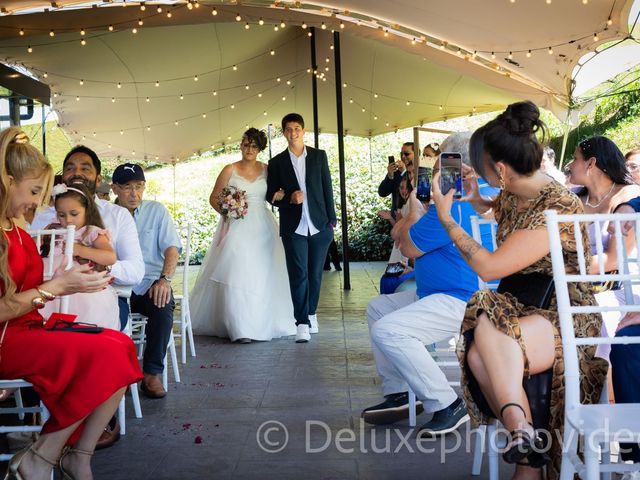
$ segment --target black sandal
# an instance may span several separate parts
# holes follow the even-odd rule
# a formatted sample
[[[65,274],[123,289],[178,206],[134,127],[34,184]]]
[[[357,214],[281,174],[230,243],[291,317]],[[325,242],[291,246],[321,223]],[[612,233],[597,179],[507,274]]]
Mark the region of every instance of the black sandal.
[[[524,465],[534,468],[541,468],[549,462],[550,458],[544,447],[543,441],[534,429],[533,435],[526,430],[516,429],[510,433],[512,443],[517,440],[522,440],[522,442],[516,444],[507,450],[503,452],[503,458],[505,462],[513,464]],[[526,419],[526,413],[521,405],[514,403],[507,403],[500,409],[500,417],[502,417],[505,409],[511,406],[517,407],[522,411]]]

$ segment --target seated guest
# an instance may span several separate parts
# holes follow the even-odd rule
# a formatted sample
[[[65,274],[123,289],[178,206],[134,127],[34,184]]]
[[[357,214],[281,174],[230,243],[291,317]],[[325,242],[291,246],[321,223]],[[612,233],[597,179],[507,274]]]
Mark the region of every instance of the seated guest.
[[[111,194],[111,188],[107,180],[103,180],[96,188],[96,196],[100,199],[109,202],[111,201],[110,192]]]
[[[113,189],[118,198],[119,205],[126,208],[134,218],[136,224],[145,265],[144,278],[138,285],[134,286],[130,301],[132,311],[148,317],[145,333],[146,337],[143,365],[144,378],[141,384],[142,393],[151,398],[163,398],[166,392],[159,377],[165,368],[164,360],[173,324],[173,313],[175,306],[171,284],[176,268],[181,248],[181,243],[170,214],[161,203],[142,199],[146,184],[144,173],[139,165],[127,163],[117,167],[112,175]]]
[[[14,126],[0,132],[0,276],[0,309],[1,347],[0,376],[4,379],[22,378],[32,383],[50,414],[37,440],[12,458],[7,467],[7,478],[49,478],[57,464],[64,478],[93,478],[90,461],[97,441],[107,423],[117,408],[127,386],[141,378],[135,347],[128,337],[116,331],[108,330],[88,335],[45,327],[39,311],[46,303],[61,295],[96,292],[105,288],[110,281],[107,272],[95,272],[87,265],[75,267],[48,281],[43,282],[43,266],[34,242],[26,232],[15,225],[12,219],[20,217],[29,208],[47,199],[52,179],[52,169],[41,153],[28,143],[28,136]],[[71,446],[62,453],[64,445]]]
[[[467,301],[477,289],[478,283],[477,277],[456,249],[438,220],[435,209],[431,207],[425,214],[413,191],[410,197],[410,213],[396,225],[393,232],[404,254],[415,259],[416,289],[377,297],[370,301],[367,312],[373,355],[383,386],[384,402],[365,409],[361,414],[365,422],[378,425],[389,424],[408,417],[408,386],[416,394],[420,408],[434,414],[433,418],[419,429],[421,434],[436,435],[453,431],[469,419],[463,402],[449,385],[447,379],[425,347],[430,344],[451,338],[459,332]],[[469,203],[457,202],[451,209],[452,213],[465,229],[471,232],[470,216],[474,213]],[[445,150],[462,152],[466,161],[468,134],[453,134],[442,144]]]
[[[640,184],[640,148],[634,148],[625,154],[625,161],[627,169],[632,179],[635,184]]]
[[[571,183],[583,186],[577,193],[582,201],[585,213],[612,213],[616,206],[640,195],[640,187],[632,182],[623,155],[614,142],[604,136],[594,136],[579,143],[575,150],[574,159],[568,166],[571,172]],[[588,226],[592,257],[590,273],[598,273],[597,247],[597,237],[603,243],[604,271],[609,272],[618,269],[614,238],[608,230],[608,222],[600,222],[600,231],[596,231],[596,224],[592,223]],[[596,300],[600,306],[617,306],[625,304],[624,290],[610,288],[616,285],[604,284],[596,293]],[[613,337],[620,317],[618,312],[602,312],[603,321],[602,335]],[[600,345],[597,349],[597,355],[607,359],[610,345]],[[625,240],[628,252],[632,252],[634,241],[633,236],[627,236]]]
[[[474,424],[485,423],[496,416],[512,434],[503,454],[505,462],[517,463],[514,478],[542,478],[541,468],[552,459],[547,469],[548,478],[558,478],[562,449],[555,435],[551,435],[551,451],[547,453],[531,423],[530,405],[523,387],[523,379],[552,369],[553,375],[548,432],[561,431],[564,415],[564,401],[562,345],[555,294],[547,302],[544,298],[524,300],[522,292],[502,293],[487,290],[477,292],[468,302],[462,325],[458,353],[462,369],[461,385],[468,410]],[[441,223],[469,265],[484,280],[502,279],[516,273],[525,274],[535,272],[545,275],[537,281],[549,283],[552,278],[550,249],[544,211],[551,208],[561,214],[582,213],[580,200],[564,187],[540,171],[543,149],[536,135],[546,131],[538,109],[533,103],[526,101],[512,104],[499,116],[474,132],[469,145],[472,167],[492,185],[501,187],[502,191],[493,202],[481,197],[473,179],[466,180],[468,199],[479,214],[487,214],[491,208],[498,224],[496,239],[499,247],[492,253],[473,240],[452,214],[453,191],[441,192],[436,177],[433,182],[433,197]],[[589,345],[580,352],[580,369],[585,375],[581,394],[584,403],[598,403],[607,368],[606,362],[594,356],[595,348]],[[561,225],[562,248],[568,274],[579,274],[573,222]],[[600,314],[575,314],[575,329],[585,336],[598,336],[601,325]],[[589,287],[579,283],[568,285],[571,302],[585,305],[596,304]],[[583,250],[588,250],[588,234],[582,225]],[[514,293],[523,301],[545,305],[541,307],[521,303]],[[527,278],[519,277],[528,289]]]
[[[543,157],[540,170],[545,173],[562,185],[565,185],[566,179],[565,174],[556,167],[555,162],[555,151],[551,148],[547,146],[543,150]]]

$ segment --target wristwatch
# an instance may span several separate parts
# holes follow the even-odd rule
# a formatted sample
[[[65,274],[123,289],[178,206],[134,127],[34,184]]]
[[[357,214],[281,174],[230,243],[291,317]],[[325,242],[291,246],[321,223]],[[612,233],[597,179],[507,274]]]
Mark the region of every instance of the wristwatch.
[[[171,283],[172,279],[172,277],[166,274],[162,274],[160,277],[160,279],[163,279],[168,282]]]

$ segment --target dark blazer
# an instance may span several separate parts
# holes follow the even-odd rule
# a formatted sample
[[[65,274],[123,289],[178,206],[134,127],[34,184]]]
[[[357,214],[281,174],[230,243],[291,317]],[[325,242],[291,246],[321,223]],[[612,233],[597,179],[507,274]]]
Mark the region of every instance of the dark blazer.
[[[389,179],[387,174],[382,181],[379,186],[378,191],[380,197],[386,197],[391,195],[392,199],[391,206],[391,214],[394,219],[396,218],[396,211],[398,203],[398,191],[401,180],[403,176],[403,173],[396,171],[394,174],[393,179]],[[406,175],[406,169],[405,172]]]
[[[305,179],[307,194],[305,200],[308,204],[311,220],[315,226],[320,231],[336,225],[336,217],[331,180],[326,152],[307,146],[306,167]],[[281,188],[285,191],[284,199],[272,203],[280,210],[280,236],[285,237],[293,235],[299,224],[302,214],[302,204],[291,204],[290,199],[293,192],[301,189],[296,176],[288,148],[271,159],[268,164],[267,190],[266,199],[271,203],[274,193]]]

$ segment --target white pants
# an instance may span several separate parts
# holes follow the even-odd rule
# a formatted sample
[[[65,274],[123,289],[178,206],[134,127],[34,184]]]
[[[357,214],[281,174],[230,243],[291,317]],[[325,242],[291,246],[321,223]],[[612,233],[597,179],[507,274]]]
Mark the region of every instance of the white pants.
[[[367,308],[367,315],[373,352],[378,372],[382,380],[384,395],[408,391],[408,385],[423,403],[426,412],[432,412],[443,409],[456,400],[457,395],[448,383],[447,378],[426,349],[425,345],[449,339],[459,333],[466,306],[466,302],[445,294],[435,294],[419,299],[414,290],[379,296],[370,301]]]

